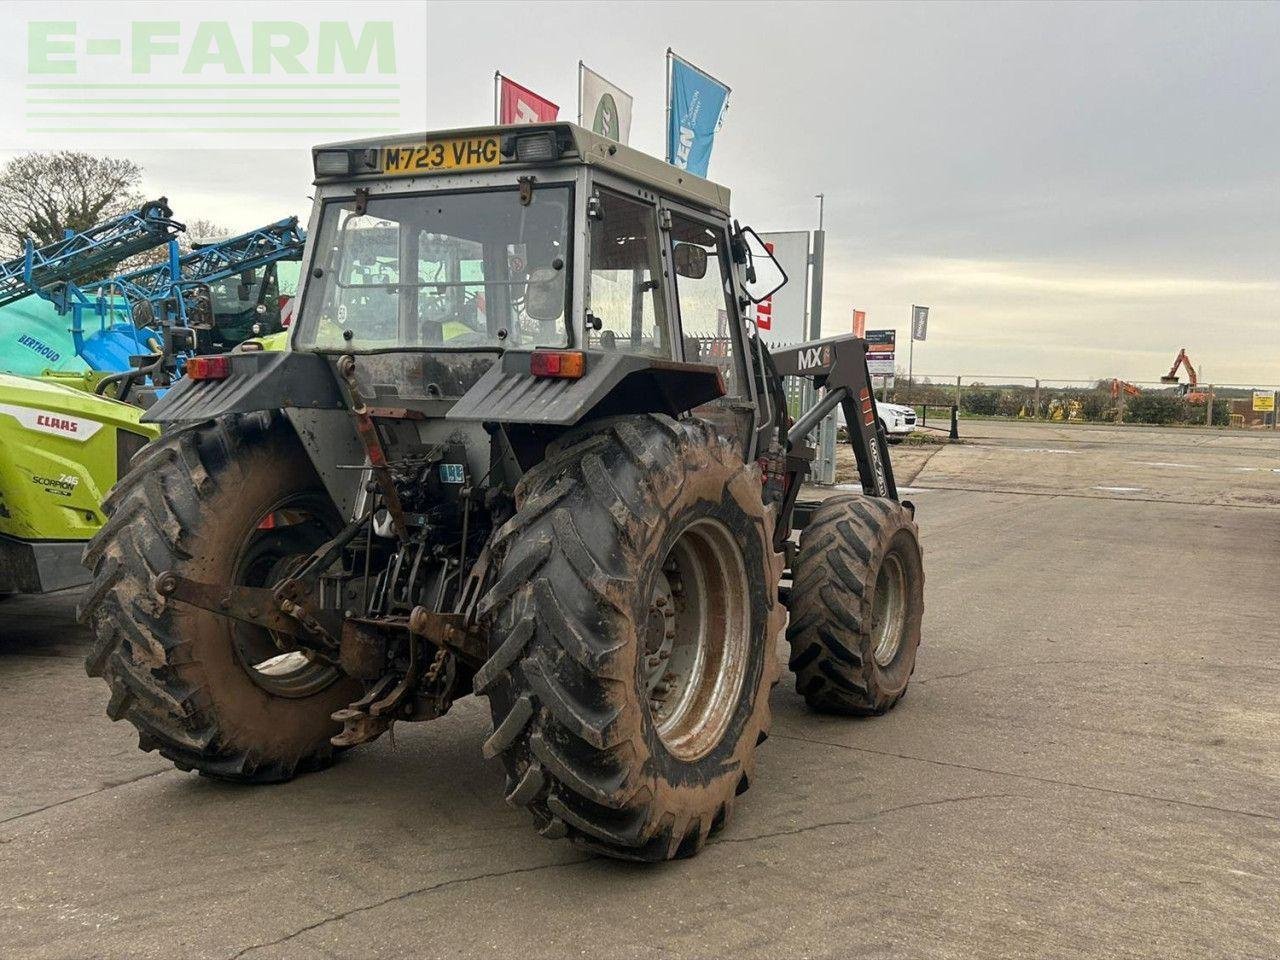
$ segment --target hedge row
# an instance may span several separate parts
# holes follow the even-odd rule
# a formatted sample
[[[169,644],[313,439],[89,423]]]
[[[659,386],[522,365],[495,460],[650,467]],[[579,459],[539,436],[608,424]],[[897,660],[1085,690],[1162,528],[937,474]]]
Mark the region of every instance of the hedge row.
[[[1036,391],[1030,386],[991,387],[975,384],[962,386],[959,406],[962,415],[1097,422],[1116,422],[1118,411],[1107,384],[1092,388],[1040,388],[1037,404]],[[1189,403],[1180,393],[1171,392],[1145,392],[1136,397],[1125,397],[1123,422],[1161,425],[1172,424],[1204,424],[1206,420],[1205,402]],[[908,400],[904,384],[900,381],[892,400],[902,403],[950,405],[955,402],[955,387],[916,383]],[[1215,399],[1212,422],[1216,425],[1226,425],[1229,421],[1227,399]]]

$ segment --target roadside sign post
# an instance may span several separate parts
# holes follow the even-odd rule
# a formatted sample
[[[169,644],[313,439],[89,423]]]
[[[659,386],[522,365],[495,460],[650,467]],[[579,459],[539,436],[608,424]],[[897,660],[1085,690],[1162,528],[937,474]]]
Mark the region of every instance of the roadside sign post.
[[[895,353],[896,329],[882,329],[880,330],[867,330],[864,335],[868,345],[867,360],[868,372],[874,384],[875,377],[883,377],[882,399],[886,402],[889,383],[895,373]]]
[[[1276,429],[1276,392],[1269,390],[1254,390],[1252,396],[1252,410],[1256,413],[1263,413],[1263,423],[1266,424],[1266,415],[1270,414],[1272,430]]]

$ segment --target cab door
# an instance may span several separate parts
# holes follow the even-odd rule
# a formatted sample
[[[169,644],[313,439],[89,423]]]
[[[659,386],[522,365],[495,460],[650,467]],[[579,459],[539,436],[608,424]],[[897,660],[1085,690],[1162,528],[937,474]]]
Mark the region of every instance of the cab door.
[[[679,357],[687,362],[714,364],[720,370],[727,391],[722,398],[694,409],[692,414],[715,423],[722,432],[738,439],[745,456],[753,456],[757,411],[754,379],[748,375],[746,335],[736,295],[728,229],[723,221],[672,202],[663,202],[661,214],[666,241],[666,262],[670,264],[670,295]]]

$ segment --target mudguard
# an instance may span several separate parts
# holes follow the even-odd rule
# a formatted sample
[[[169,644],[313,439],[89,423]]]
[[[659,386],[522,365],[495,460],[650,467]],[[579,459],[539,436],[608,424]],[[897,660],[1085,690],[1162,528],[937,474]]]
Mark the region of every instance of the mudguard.
[[[326,357],[320,354],[297,352],[254,351],[229,354],[230,376],[220,380],[197,380],[187,377],[182,379],[148,410],[142,420],[158,423],[200,421],[228,414],[280,409],[343,409],[346,405]]]
[[[714,365],[678,362],[633,354],[612,352],[585,352],[585,375],[572,379],[532,376],[530,366],[531,351],[508,350],[445,415],[448,420],[556,426],[572,426],[590,417],[655,412],[675,416],[725,395],[725,387],[718,369]]]

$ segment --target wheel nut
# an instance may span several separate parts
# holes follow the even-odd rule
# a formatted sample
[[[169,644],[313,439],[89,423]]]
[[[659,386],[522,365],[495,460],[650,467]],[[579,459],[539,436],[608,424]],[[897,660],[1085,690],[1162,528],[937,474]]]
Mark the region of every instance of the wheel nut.
[[[658,596],[655,601],[656,606],[660,607],[665,607],[667,603],[667,598],[664,596]]]

